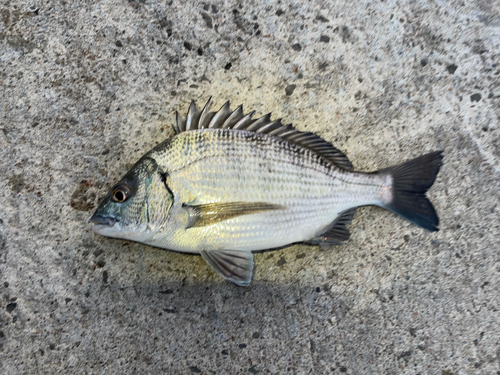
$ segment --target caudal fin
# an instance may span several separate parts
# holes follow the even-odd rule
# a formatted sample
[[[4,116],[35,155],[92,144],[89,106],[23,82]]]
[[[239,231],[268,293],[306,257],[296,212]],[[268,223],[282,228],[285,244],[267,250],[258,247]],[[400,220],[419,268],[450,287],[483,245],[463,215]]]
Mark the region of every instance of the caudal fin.
[[[396,166],[379,171],[380,174],[390,174],[392,177],[392,201],[383,207],[405,218],[419,226],[430,231],[438,231],[439,219],[432,204],[425,195],[426,191],[433,185],[442,163],[443,156],[441,151],[437,151],[419,157]]]

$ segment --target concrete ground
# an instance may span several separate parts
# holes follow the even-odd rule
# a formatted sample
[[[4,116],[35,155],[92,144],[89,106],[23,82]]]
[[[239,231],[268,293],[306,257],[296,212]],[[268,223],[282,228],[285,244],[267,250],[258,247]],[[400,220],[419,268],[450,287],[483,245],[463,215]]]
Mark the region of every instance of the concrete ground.
[[[0,13],[0,374],[90,373],[243,374],[500,374],[500,15],[499,1],[336,1],[213,1],[184,3],[178,0],[2,1]],[[185,111],[192,98],[203,104],[211,95],[219,106],[227,99],[263,114],[270,111],[303,129],[316,132],[345,152],[358,170],[373,171],[434,150],[444,149],[445,163],[429,195],[441,218],[440,232],[429,233],[384,210],[370,207],[357,210],[349,243],[326,250],[299,245],[256,256],[257,274],[251,286],[244,289],[223,281],[199,257],[176,254],[138,244],[95,236],[87,220],[106,191],[145,151],[170,136],[175,110]]]

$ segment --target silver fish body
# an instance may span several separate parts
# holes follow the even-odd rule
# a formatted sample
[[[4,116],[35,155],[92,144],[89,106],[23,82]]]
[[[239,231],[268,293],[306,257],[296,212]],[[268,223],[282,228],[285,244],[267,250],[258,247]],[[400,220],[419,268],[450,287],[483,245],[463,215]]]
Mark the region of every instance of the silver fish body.
[[[203,129],[181,133],[169,142],[154,150],[149,154],[168,175],[166,182],[174,197],[174,202],[166,223],[160,232],[152,225],[153,236],[145,242],[153,246],[185,252],[197,253],[201,250],[227,249],[256,251],[283,246],[295,242],[306,241],[321,234],[341,212],[360,205],[375,204],[380,205],[390,201],[390,176],[369,175],[345,171],[329,163],[312,151],[285,141],[280,138],[251,132],[222,129]],[[276,207],[219,221],[207,226],[188,227],[189,216],[184,207],[226,202],[244,202],[248,204],[269,203]]]
[[[270,115],[253,121],[243,114],[241,106],[231,114],[228,103],[215,114],[208,112],[209,102],[201,113],[192,103],[185,123],[179,115],[175,129],[178,134],[149,151],[110,192],[92,218],[96,225],[93,230],[101,235],[132,240],[169,250],[199,254],[223,277],[239,285],[248,285],[251,280],[253,268],[252,252],[275,248],[298,242],[335,244],[345,242],[349,237],[348,226],[356,208],[365,205],[376,205],[391,210],[429,230],[437,230],[438,220],[432,205],[424,195],[433,182],[441,164],[441,152],[429,154],[398,166],[374,173],[355,173],[345,155],[325,141],[311,133],[303,133],[277,122],[270,122]]]

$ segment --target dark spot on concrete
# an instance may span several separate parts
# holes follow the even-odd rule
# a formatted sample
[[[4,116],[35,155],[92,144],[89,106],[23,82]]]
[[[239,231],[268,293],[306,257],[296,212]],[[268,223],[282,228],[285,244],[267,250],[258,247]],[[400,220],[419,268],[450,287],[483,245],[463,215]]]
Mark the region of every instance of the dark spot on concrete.
[[[17,305],[16,303],[9,303],[8,305],[7,303],[6,309],[8,313],[12,313],[13,310],[16,309]]]
[[[218,13],[218,9],[216,5],[211,5],[212,13]]]
[[[10,13],[9,9],[4,9],[1,11],[2,21],[5,24],[9,23]]]
[[[67,304],[72,301],[72,298],[65,298],[65,303]]]
[[[277,266],[282,267],[286,262],[285,257],[283,256],[281,256],[277,263]]]
[[[413,351],[411,350],[404,352],[399,355],[398,358],[399,359],[405,359],[403,360],[408,361],[410,356],[412,355]]]
[[[415,328],[411,328],[410,327],[409,332],[412,337],[415,337],[416,335],[416,333],[417,329]]]
[[[258,365],[254,365],[252,366],[248,369],[248,373],[249,372],[253,374],[257,374],[255,373],[261,372],[256,368],[257,366]]]
[[[167,309],[163,309],[165,312],[170,313],[176,313],[177,311],[178,310],[174,307],[175,308]]]
[[[166,291],[159,291],[160,294],[172,294],[173,292],[173,290],[169,289],[164,290]]]
[[[321,291],[320,287],[316,287],[315,291],[318,293]]]
[[[103,271],[103,283],[106,284],[108,283],[108,271]]]
[[[221,351],[221,354],[226,355],[228,355],[228,351],[224,349],[224,350]]]
[[[347,368],[345,367],[340,367],[339,371],[342,373],[343,373],[347,372]]]
[[[253,27],[255,31],[256,30],[259,28],[259,24],[257,23],[255,23]]]
[[[184,42],[183,44],[184,48],[185,48],[190,51],[191,49],[192,51],[192,46],[189,42],[185,41]]]
[[[292,49],[295,51],[301,51],[302,48],[300,44],[297,43],[292,45]]]
[[[405,242],[409,242],[410,238],[410,236],[408,235],[404,235],[404,237],[403,237]]]
[[[201,15],[205,23],[208,28],[213,28],[213,25],[212,20],[210,15],[204,12],[202,12]]]
[[[321,71],[324,71],[329,65],[329,63],[327,62],[323,62],[318,65],[318,69]]]
[[[55,343],[54,345],[53,343],[49,345],[49,349],[52,350],[56,349],[55,348]]]
[[[422,58],[420,62],[422,67],[425,67],[428,63],[428,61],[425,57],[423,60]]]
[[[247,345],[245,344],[239,344],[239,348],[243,349],[247,347]]]
[[[37,127],[39,124],[39,122],[35,122],[30,126],[33,128]]]
[[[9,183],[11,186],[12,190],[16,193],[18,193],[22,191],[26,186],[26,184],[23,175],[19,174],[20,175],[15,175],[9,178]]]
[[[330,41],[330,37],[325,35],[321,35],[320,38],[320,42],[328,43]]]
[[[34,14],[38,16],[39,14],[39,9],[36,9],[34,12]]]
[[[5,336],[3,331],[0,331],[0,338],[4,338]]]
[[[448,65],[446,69],[447,69],[448,73],[453,74],[454,74],[458,67],[456,66],[458,65],[452,64],[450,65]]]
[[[481,362],[477,362],[479,363],[475,363],[474,366],[476,368],[481,368],[482,364]]]
[[[323,16],[321,15],[317,15],[316,17],[316,21],[317,20],[321,22],[329,22],[329,20]]]
[[[123,47],[123,45],[121,41],[119,40],[118,39],[115,43],[116,46],[119,47]]]
[[[478,102],[480,101],[482,97],[481,94],[477,93],[470,96],[471,103],[472,102]]]
[[[260,334],[259,332],[255,332],[252,334],[252,338],[256,339],[260,338]]]
[[[170,27],[172,26],[172,22],[167,19],[168,18],[164,18],[160,20],[159,23],[160,28],[165,29],[163,28]]]
[[[31,53],[36,46],[36,43],[32,43],[24,39],[21,36],[15,35],[7,38],[7,44],[13,48],[17,51],[25,53]]]
[[[362,95],[362,92],[360,91],[358,91],[354,96],[355,99],[357,100],[361,99]]]
[[[296,85],[294,84],[290,84],[292,85],[288,85],[285,89],[285,92],[287,96],[291,96],[293,93],[296,87]]]
[[[191,371],[191,372],[196,373],[201,373],[201,370],[196,366],[193,366],[189,367]]]
[[[441,375],[453,375],[453,373],[449,370],[442,370],[441,373]]]
[[[95,257],[99,257],[103,252],[103,250],[97,250],[93,252],[93,254]]]
[[[226,70],[227,70],[231,69],[232,65],[232,62],[231,64],[230,62],[226,64],[224,68]]]
[[[203,54],[203,50],[200,46],[197,51],[197,54],[200,56],[204,55]]]
[[[277,10],[275,14],[278,16],[282,16],[280,15],[284,14],[284,11],[280,9],[278,10]]]
[[[4,282],[4,287],[7,287],[5,288],[9,287],[9,283],[8,282]]]
[[[90,190],[92,185],[86,181],[82,181],[72,195],[70,200],[70,204],[73,209],[80,211],[88,211],[94,208],[94,202],[96,198],[96,193],[91,191]]]
[[[296,257],[296,259],[300,259],[305,258],[306,254],[305,256],[305,253],[301,253],[300,255],[299,253]]]
[[[351,37],[351,34],[348,27],[346,26],[342,26],[341,33],[342,38],[342,42],[345,43],[349,41]]]

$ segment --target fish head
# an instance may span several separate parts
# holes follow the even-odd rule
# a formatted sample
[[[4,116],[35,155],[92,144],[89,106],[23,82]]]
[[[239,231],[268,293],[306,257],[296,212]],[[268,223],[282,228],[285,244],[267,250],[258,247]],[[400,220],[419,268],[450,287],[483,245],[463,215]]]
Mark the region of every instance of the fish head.
[[[155,160],[149,157],[143,157],[132,167],[118,183],[113,186],[95,212],[89,221],[94,222],[93,231],[104,236],[142,242],[146,242],[153,237],[166,221],[174,198],[166,187],[163,173],[158,166]]]

